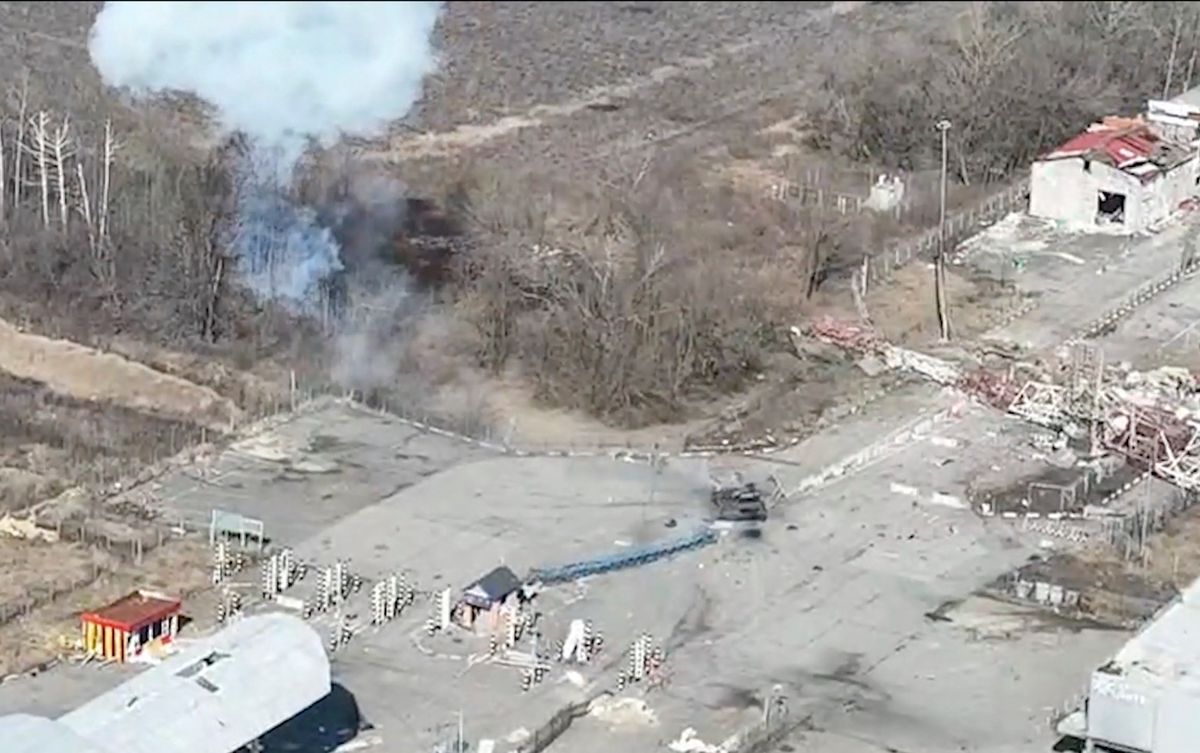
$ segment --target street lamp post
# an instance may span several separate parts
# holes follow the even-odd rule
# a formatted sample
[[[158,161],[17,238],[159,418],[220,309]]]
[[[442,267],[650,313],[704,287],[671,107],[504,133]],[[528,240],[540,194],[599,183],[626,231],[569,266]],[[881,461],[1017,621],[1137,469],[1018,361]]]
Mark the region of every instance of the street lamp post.
[[[947,308],[945,285],[946,221],[948,134],[951,124],[950,120],[943,119],[937,122],[936,127],[941,135],[941,162],[939,228],[939,243],[934,268],[935,300],[941,340],[948,340],[951,334],[949,316]]]

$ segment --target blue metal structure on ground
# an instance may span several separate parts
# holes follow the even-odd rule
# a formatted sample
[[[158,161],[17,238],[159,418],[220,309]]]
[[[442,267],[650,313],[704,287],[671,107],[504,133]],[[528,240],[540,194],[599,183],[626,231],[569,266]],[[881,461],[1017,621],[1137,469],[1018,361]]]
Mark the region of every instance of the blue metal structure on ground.
[[[625,568],[639,566],[659,560],[680,552],[696,549],[715,543],[719,536],[710,529],[706,528],[687,536],[663,541],[566,565],[533,569],[527,580],[549,584],[568,581]]]

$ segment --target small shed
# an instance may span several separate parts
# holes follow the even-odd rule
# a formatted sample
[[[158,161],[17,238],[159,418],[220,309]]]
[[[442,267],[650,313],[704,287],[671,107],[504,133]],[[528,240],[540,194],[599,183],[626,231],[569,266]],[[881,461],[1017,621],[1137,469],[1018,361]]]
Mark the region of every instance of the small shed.
[[[151,645],[164,645],[172,642],[179,629],[180,600],[155,592],[140,590],[129,594],[99,610],[81,615],[85,651],[101,658],[122,662],[129,661]]]
[[[473,627],[477,619],[484,613],[492,614],[494,623],[502,606],[511,599],[518,598],[522,585],[520,578],[507,566],[498,566],[464,589],[459,603],[458,620],[464,627]]]

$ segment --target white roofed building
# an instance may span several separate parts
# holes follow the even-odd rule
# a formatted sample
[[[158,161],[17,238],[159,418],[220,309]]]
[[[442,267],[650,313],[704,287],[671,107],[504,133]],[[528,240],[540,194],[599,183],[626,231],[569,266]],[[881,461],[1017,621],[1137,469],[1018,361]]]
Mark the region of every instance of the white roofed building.
[[[1086,739],[1086,750],[1131,753],[1195,753],[1200,748],[1200,585],[1199,579],[1125,645],[1111,660],[1092,672],[1084,713],[1063,721],[1059,731]]]
[[[21,714],[0,717],[0,749],[8,753],[10,740],[18,739],[17,753],[232,753],[284,723],[330,693],[331,685],[329,662],[319,634],[303,620],[285,613],[248,616],[214,635],[185,647],[177,654],[54,721]]]

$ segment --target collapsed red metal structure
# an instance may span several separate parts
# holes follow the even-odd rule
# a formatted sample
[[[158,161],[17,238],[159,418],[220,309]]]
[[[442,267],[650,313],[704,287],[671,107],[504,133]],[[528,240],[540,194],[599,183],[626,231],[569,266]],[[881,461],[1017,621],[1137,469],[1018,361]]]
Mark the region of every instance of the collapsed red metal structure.
[[[1185,413],[1160,405],[1150,405],[1104,383],[1103,356],[1090,346],[1073,342],[1071,363],[1066,386],[1031,380],[1017,381],[1011,370],[999,373],[981,367],[962,374],[954,383],[955,388],[998,410],[1020,416],[1041,425],[1061,427],[1073,423],[1088,430],[1093,438],[1093,445],[1123,456],[1131,466],[1151,473],[1187,491],[1200,491],[1200,422],[1188,419]],[[872,328],[827,317],[810,324],[809,332],[819,339],[856,353],[882,353],[890,345]]]
[[[872,328],[828,316],[824,316],[810,323],[809,332],[815,338],[853,352],[866,353],[878,352],[888,343]]]
[[[1178,457],[1187,450],[1194,433],[1193,427],[1167,410],[1155,407],[1141,406],[1126,400],[1111,404],[1102,422],[1101,443],[1105,448],[1123,455],[1131,465],[1142,470],[1156,471],[1161,463]]]

